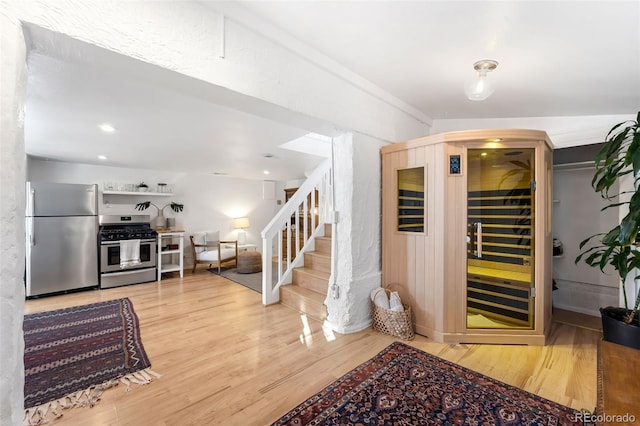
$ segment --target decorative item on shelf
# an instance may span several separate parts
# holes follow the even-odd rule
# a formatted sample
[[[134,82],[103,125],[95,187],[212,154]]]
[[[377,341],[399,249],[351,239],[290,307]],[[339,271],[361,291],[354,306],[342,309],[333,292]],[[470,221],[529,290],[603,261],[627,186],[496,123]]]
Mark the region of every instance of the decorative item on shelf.
[[[165,183],[157,183],[157,192],[162,193],[167,193],[167,184]]]
[[[183,211],[184,205],[179,203],[172,202],[165,205],[161,208],[155,204],[149,201],[144,201],[146,202],[137,203],[135,208],[140,211],[146,210],[152,204],[157,210],[158,214],[156,218],[156,228],[166,228],[166,221],[164,217],[164,209],[169,206],[174,212],[178,213]]]
[[[617,271],[620,278],[625,307],[612,307],[600,308],[602,319],[604,340],[640,350],[640,322],[638,311],[640,304],[640,288],[637,271],[640,267],[640,249],[637,242],[640,234],[640,186],[625,191],[621,181],[628,176],[640,176],[640,111],[635,121],[631,120],[616,124],[608,133],[604,144],[595,159],[595,171],[591,186],[605,199],[612,203],[604,208],[617,207],[626,210],[626,214],[615,227],[608,232],[592,235],[579,243],[581,252],[575,260],[576,264],[583,260],[588,266],[597,267],[603,272],[609,264]],[[631,195],[624,201],[617,200],[620,193]],[[634,278],[632,282],[626,282],[630,272]],[[631,295],[627,291],[627,285],[633,289]]]
[[[241,217],[233,219],[233,228],[239,230],[237,236],[237,240],[239,245],[246,244],[246,234],[245,229],[250,226],[249,217]]]
[[[142,182],[137,185],[136,190],[139,192],[148,192],[149,188],[148,185],[143,182]]]

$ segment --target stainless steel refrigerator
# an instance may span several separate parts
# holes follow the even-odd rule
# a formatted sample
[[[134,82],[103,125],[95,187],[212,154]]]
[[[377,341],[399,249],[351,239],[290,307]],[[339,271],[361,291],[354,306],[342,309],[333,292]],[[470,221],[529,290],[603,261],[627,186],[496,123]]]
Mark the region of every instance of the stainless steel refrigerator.
[[[98,196],[97,185],[48,183],[44,182],[27,182],[26,235],[26,269],[25,280],[27,297],[97,286],[99,283],[98,258],[98,223],[97,208]]]

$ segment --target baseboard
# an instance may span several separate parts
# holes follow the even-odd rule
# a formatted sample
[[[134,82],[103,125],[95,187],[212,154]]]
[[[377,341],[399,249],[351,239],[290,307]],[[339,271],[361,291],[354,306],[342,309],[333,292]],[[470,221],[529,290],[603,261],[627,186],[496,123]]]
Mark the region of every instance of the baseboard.
[[[554,305],[553,321],[557,323],[566,324],[574,326],[598,331],[602,331],[602,323],[599,312],[597,316],[581,312],[578,312],[574,310],[564,309]]]
[[[600,318],[600,312],[589,309],[572,306],[562,305],[564,304],[559,304],[554,302],[553,307],[567,311],[575,312],[587,315],[596,317]]]

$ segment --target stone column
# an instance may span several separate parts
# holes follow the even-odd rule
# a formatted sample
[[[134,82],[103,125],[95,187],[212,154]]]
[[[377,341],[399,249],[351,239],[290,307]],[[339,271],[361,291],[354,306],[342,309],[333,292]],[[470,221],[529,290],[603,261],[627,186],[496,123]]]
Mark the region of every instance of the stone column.
[[[0,44],[2,51],[2,60],[0,64],[0,261],[0,374],[0,424],[17,425],[22,423],[23,415],[23,399],[24,377],[23,354],[24,349],[22,328],[25,294],[23,278],[24,271],[25,237],[24,224],[25,202],[25,167],[26,159],[24,145],[24,107],[26,96],[27,73],[26,64],[26,46],[20,22],[4,13],[0,13]]]
[[[381,176],[380,147],[385,143],[377,139],[356,133],[350,133],[334,139],[334,170],[336,198],[334,207],[338,213],[338,221],[333,238],[337,239],[336,268],[326,300],[328,313],[327,324],[334,330],[341,333],[356,332],[371,326],[370,305],[369,295],[372,289],[379,287],[381,282],[381,220]]]

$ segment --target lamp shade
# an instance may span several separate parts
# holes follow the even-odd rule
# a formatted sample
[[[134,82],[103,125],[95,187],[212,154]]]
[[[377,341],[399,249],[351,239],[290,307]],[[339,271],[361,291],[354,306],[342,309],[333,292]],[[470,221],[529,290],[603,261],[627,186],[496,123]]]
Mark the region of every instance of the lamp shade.
[[[241,217],[239,218],[234,218],[233,221],[233,225],[232,225],[234,229],[245,229],[249,227],[250,225],[249,218],[247,217]]]

